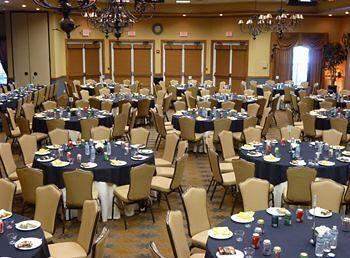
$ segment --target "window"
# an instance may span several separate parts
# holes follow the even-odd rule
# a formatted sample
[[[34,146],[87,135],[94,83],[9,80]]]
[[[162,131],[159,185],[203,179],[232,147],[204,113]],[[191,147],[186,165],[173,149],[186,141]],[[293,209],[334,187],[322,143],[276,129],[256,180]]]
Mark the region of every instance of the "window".
[[[3,66],[1,62],[0,63],[0,84],[7,84],[7,75],[3,68]]]
[[[293,48],[293,62],[292,79],[295,85],[299,85],[303,82],[308,81],[308,74],[309,54],[309,48],[307,47],[302,46],[298,46]]]

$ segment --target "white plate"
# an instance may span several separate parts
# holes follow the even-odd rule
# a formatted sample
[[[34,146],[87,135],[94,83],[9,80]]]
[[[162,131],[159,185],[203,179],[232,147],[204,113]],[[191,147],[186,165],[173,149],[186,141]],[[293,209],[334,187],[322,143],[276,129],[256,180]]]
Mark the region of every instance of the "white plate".
[[[276,207],[268,207],[270,208],[266,209],[266,212],[271,215],[280,216],[282,217],[285,216],[285,213],[281,213],[277,210],[279,209],[283,209],[282,208]]]
[[[121,145],[121,144],[126,142],[123,141],[116,141],[115,144],[117,145]]]
[[[32,250],[42,245],[42,239],[30,237],[28,238],[22,238],[17,241],[14,246],[18,249],[21,250]],[[33,243],[31,247],[29,248],[19,248],[18,245],[23,241],[31,241]]]
[[[244,253],[241,251],[236,249],[235,252],[236,250],[236,254],[232,255],[220,255],[218,251],[216,254],[216,257],[219,258],[244,258]]]
[[[231,216],[231,220],[235,222],[243,224],[250,223],[254,221],[254,217],[250,217],[252,218],[248,220],[247,219],[243,219],[237,216],[237,214],[235,214]]]
[[[45,163],[46,162],[50,162],[56,159],[53,157],[49,157],[49,159],[43,159],[40,157],[36,159],[38,160],[37,161]]]
[[[322,166],[330,167],[335,165],[335,162],[329,161],[327,161],[327,163],[328,164],[322,163],[326,161],[324,160],[320,161],[317,163]]]
[[[140,161],[144,160],[148,158],[147,156],[140,155],[136,155],[132,157],[131,158],[131,159],[136,161]],[[141,158],[138,158],[139,157]]]
[[[331,212],[327,214],[322,214],[322,211],[326,210],[325,209],[318,207],[314,208],[316,209],[313,208],[309,210],[309,213],[314,216],[323,218],[327,218],[332,216],[332,212]]]
[[[275,157],[274,159],[270,160],[265,158],[267,156],[264,156],[263,160],[264,158],[264,161],[273,163],[278,162],[282,159],[279,158],[277,158]]]
[[[45,120],[53,120],[55,118],[51,117],[46,117]]]
[[[50,152],[51,151],[47,150],[44,152],[38,152],[40,151],[35,152],[35,156],[36,155],[42,156],[50,154]]]
[[[258,152],[254,152],[252,153],[253,152],[248,152],[247,155],[253,157],[261,157],[262,155],[263,154]]]
[[[119,163],[115,164],[110,163],[110,165],[118,167],[119,166],[123,166],[127,164],[127,162],[125,161],[119,160]]]
[[[343,151],[342,154],[348,156],[350,156],[350,151]]]
[[[58,165],[55,165],[51,163],[53,167],[64,167],[69,165],[69,162],[67,161],[62,161],[62,164]]]
[[[145,148],[145,145],[143,144],[133,144],[129,146],[132,148]]]
[[[86,169],[94,168],[97,167],[97,163],[89,162],[87,162],[87,164],[86,162],[84,166],[82,162],[80,166],[80,167]]]
[[[210,229],[208,232],[208,236],[214,239],[221,240],[229,239],[230,238],[233,236],[233,232],[231,231],[230,230],[230,234],[226,235],[215,235],[213,229]]]
[[[344,156],[340,156],[342,157],[338,157],[337,160],[342,162],[349,163],[350,163],[350,157]]]
[[[0,209],[0,214],[3,214],[5,212],[9,213],[9,214],[5,216],[0,218],[1,219],[3,220],[11,217],[12,216],[12,212],[7,211],[3,209]]]
[[[298,161],[295,163],[291,161],[291,162],[288,163],[294,166],[306,166],[306,162],[303,160],[299,160],[301,161]]]
[[[56,150],[60,148],[60,145],[47,145],[46,148],[52,150]]]
[[[142,154],[149,155],[153,153],[153,150],[147,149],[142,149],[138,151],[141,155]]]
[[[254,146],[244,146],[244,145],[240,148],[243,150],[251,151],[256,149],[255,148]]]
[[[23,231],[31,231],[36,229],[40,227],[41,225],[42,224],[38,221],[34,220],[25,220],[27,221],[23,221],[15,224],[15,228],[18,230]],[[22,225],[26,223],[29,223],[33,225],[35,227],[31,228],[21,228],[21,224]]]

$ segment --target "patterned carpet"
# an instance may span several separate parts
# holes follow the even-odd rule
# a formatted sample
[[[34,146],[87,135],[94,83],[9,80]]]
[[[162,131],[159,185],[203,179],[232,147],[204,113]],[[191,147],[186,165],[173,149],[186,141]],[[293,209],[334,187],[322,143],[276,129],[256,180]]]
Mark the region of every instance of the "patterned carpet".
[[[150,257],[148,249],[148,245],[150,241],[155,241],[164,257],[174,257],[166,229],[165,222],[167,207],[166,202],[162,202],[159,206],[155,202],[153,209],[156,221],[153,225],[150,212],[135,215],[127,219],[128,223],[128,230],[124,230],[123,220],[115,220],[105,223],[99,222],[98,227],[98,233],[102,230],[103,226],[107,226],[111,232],[106,248],[105,257],[123,257],[127,258],[132,257]],[[190,153],[183,181],[184,190],[190,186],[201,187],[207,188],[211,177],[211,174],[206,154],[199,154],[197,158],[193,153]],[[218,209],[221,198],[223,193],[222,189],[218,189],[212,201],[207,200],[210,221],[212,226],[216,225],[229,216],[233,201],[232,195],[227,195],[221,210]],[[58,223],[54,237],[54,242],[68,241],[76,239],[80,224],[76,219],[67,224],[66,232],[63,236],[60,223]],[[278,111],[276,115],[278,126],[273,125],[268,134],[268,138],[280,138],[278,128],[287,124],[287,119],[284,112]],[[173,210],[183,210],[181,201],[177,193],[174,193],[169,196],[170,203]],[[156,135],[154,130],[152,129],[149,145],[153,147]],[[15,212],[21,213],[21,204],[20,200],[16,200],[15,205]],[[235,213],[241,210],[242,205],[239,203],[236,207]],[[156,156],[161,156],[163,147],[162,145]],[[31,217],[34,212],[30,211],[25,215]],[[15,158],[19,159],[18,154]]]

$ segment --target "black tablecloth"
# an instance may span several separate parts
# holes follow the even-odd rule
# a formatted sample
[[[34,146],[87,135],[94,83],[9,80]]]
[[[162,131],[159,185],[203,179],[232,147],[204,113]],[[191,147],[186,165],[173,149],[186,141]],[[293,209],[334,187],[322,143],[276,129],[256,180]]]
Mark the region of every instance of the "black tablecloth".
[[[331,125],[330,120],[333,118],[337,117],[338,115],[333,116],[328,114],[325,114],[326,118],[323,118],[316,116],[315,127],[316,129],[321,130],[327,130],[331,129]],[[350,124],[348,124],[347,132],[350,133]],[[344,116],[341,117],[344,118]],[[348,121],[350,120],[349,118]]]
[[[287,87],[291,87],[288,85],[278,85],[280,86],[276,86],[272,87],[272,92],[273,96],[278,95],[276,94],[284,95],[284,89]],[[263,96],[264,94],[263,87],[257,87],[257,95]],[[297,96],[298,95],[300,90],[302,89],[300,88],[294,88],[294,92]]]
[[[213,131],[214,129],[214,122],[213,118],[207,118],[207,120],[201,121],[200,121],[196,119],[195,124],[195,132],[198,133],[203,133],[209,131]],[[237,118],[237,120],[232,120],[231,124],[230,131],[235,132],[242,132],[243,130],[243,124],[244,118]],[[180,126],[179,121],[180,116],[176,115],[172,115],[172,122],[173,126],[176,130],[180,130]]]
[[[130,95],[130,96],[118,94],[119,95],[114,95],[112,99],[110,98],[108,99],[113,101],[113,108],[116,107],[118,107],[120,101],[122,101],[126,100],[130,102],[132,106],[132,107],[137,108],[139,100],[144,99],[146,98],[145,96],[136,95]],[[154,98],[153,96],[149,96],[147,97],[149,100],[150,98],[150,108],[154,108],[155,106]],[[100,99],[102,100],[101,97]]]
[[[256,167],[255,172],[256,177],[268,180],[272,185],[277,185],[287,180],[286,173],[287,169],[293,165],[288,164],[291,160],[291,156],[289,152],[290,148],[290,144],[288,142],[285,147],[278,144],[272,146],[272,154],[276,146],[278,146],[280,150],[281,154],[281,160],[278,162],[268,162],[263,160],[263,157],[252,157],[247,155],[247,151],[240,150],[240,156],[244,159],[255,163]],[[329,178],[333,180],[342,184],[346,184],[347,180],[349,179],[350,173],[349,164],[341,162],[336,160],[335,156],[329,160],[335,162],[335,166],[327,167],[319,165],[315,167],[317,171],[317,177]],[[314,160],[316,150],[314,146],[310,147],[308,143],[302,141],[301,146],[301,156],[307,164],[309,159]],[[323,153],[321,156],[321,159],[327,154]],[[264,152],[264,147],[262,147],[262,150],[257,150]]]
[[[76,114],[76,111],[72,111],[71,116],[69,120],[65,121],[65,129],[75,130],[77,131],[81,131],[80,120],[88,118],[87,117],[87,111],[81,110],[81,115],[79,118]],[[105,126],[108,127],[112,127],[114,123],[114,118],[112,114],[110,113],[104,113],[101,111],[96,111],[97,110],[93,111],[95,112],[94,118],[97,118],[99,121],[99,125]],[[38,117],[34,117],[33,119],[33,123],[32,128],[33,128],[33,132],[38,132],[47,133],[48,131],[46,123],[48,121],[43,118]],[[67,111],[63,111],[63,117],[67,118]],[[100,117],[97,115],[102,115],[105,117]]]
[[[29,94],[29,93],[33,93],[39,89],[43,87],[34,87],[27,89],[17,89],[7,94],[8,95],[2,94],[0,96],[0,111],[6,111],[6,108],[10,108],[14,109],[18,106],[17,105],[18,100],[23,98]]]
[[[282,250],[281,257],[292,258],[297,257],[302,252],[307,252],[310,258],[315,256],[315,247],[308,242],[312,237],[312,228],[313,220],[308,220],[305,218],[303,223],[297,223],[295,220],[295,212],[292,210],[292,225],[288,226],[283,225],[283,220],[279,220],[279,228],[271,228],[271,216],[264,211],[259,211],[254,215],[255,219],[251,228],[246,228],[241,224],[236,223],[229,219],[227,219],[218,226],[228,226],[233,233],[236,230],[244,230],[245,234],[242,242],[238,242],[231,238],[227,240],[216,240],[209,237],[207,244],[205,258],[212,258],[216,257],[216,252],[218,247],[229,246],[233,246],[237,249],[242,251],[246,247],[251,246],[251,239],[257,219],[265,219],[264,233],[262,239],[267,239],[271,240],[272,247],[276,246],[280,246]],[[349,246],[350,232],[345,232],[341,231],[341,220],[339,214],[333,214],[333,216],[329,218],[315,218],[316,226],[324,225],[330,228],[334,225],[337,225],[339,231],[338,240],[338,246],[335,251],[336,257],[345,258],[350,257],[350,250]],[[262,247],[255,250],[254,258],[261,257],[267,257],[262,255]],[[274,257],[272,255],[268,257]]]
[[[81,85],[81,90],[87,90],[89,92],[89,96],[93,96],[97,95],[95,93],[95,87],[102,87],[100,86],[87,86],[83,85],[82,87]],[[110,90],[111,93],[114,93],[114,85],[112,84],[108,86],[105,83],[104,86],[107,86]]]
[[[0,256],[4,257],[23,258],[45,258],[50,257],[50,252],[49,254],[48,246],[41,228],[31,231],[20,231],[14,228],[12,229],[5,229],[3,234],[0,234]],[[9,245],[9,242],[7,236],[8,233],[13,233],[17,234],[17,241],[21,238],[29,237],[42,238],[42,245],[39,247],[33,250],[24,251],[16,249],[13,245]],[[28,218],[16,214],[12,214],[14,215],[10,218],[8,220],[14,219],[15,223],[22,222],[20,221],[28,220]]]
[[[124,155],[125,152],[124,149],[119,146],[112,144],[112,151],[111,158],[115,158],[126,161],[128,163],[124,166],[117,167],[110,165],[110,161],[105,161],[103,158],[103,154],[96,154],[95,162],[99,165],[95,168],[89,169],[85,169],[93,172],[94,176],[94,181],[106,182],[111,183],[118,185],[124,185],[129,183],[130,181],[129,173],[131,168],[140,165],[144,163],[154,164],[154,155],[148,155],[148,159],[141,161],[137,161],[131,160],[131,154],[137,151],[133,148],[128,155]],[[44,184],[56,184],[59,188],[63,188],[64,186],[62,174],[66,171],[71,171],[80,168],[80,164],[76,161],[76,157],[78,153],[82,155],[82,162],[89,162],[89,156],[86,156],[84,150],[84,146],[82,145],[71,150],[74,161],[74,163],[62,168],[53,167],[50,162],[46,163],[42,163],[37,161],[36,156],[34,160],[33,167],[39,168],[44,171]],[[62,160],[66,160],[66,154],[65,152]],[[57,153],[55,150],[51,153]]]

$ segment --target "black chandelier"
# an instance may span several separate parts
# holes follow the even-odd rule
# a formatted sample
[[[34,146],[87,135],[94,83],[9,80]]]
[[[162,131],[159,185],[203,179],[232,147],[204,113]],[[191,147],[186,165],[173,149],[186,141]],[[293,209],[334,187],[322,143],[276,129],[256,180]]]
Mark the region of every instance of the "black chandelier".
[[[58,4],[56,0],[33,0],[35,4],[39,5],[43,8],[55,10],[61,13],[62,13],[63,17],[60,22],[60,28],[66,33],[68,38],[70,38],[70,34],[76,27],[76,26],[73,19],[69,17],[70,13],[73,11],[80,11],[88,9],[96,5],[97,0],[58,0]]]

